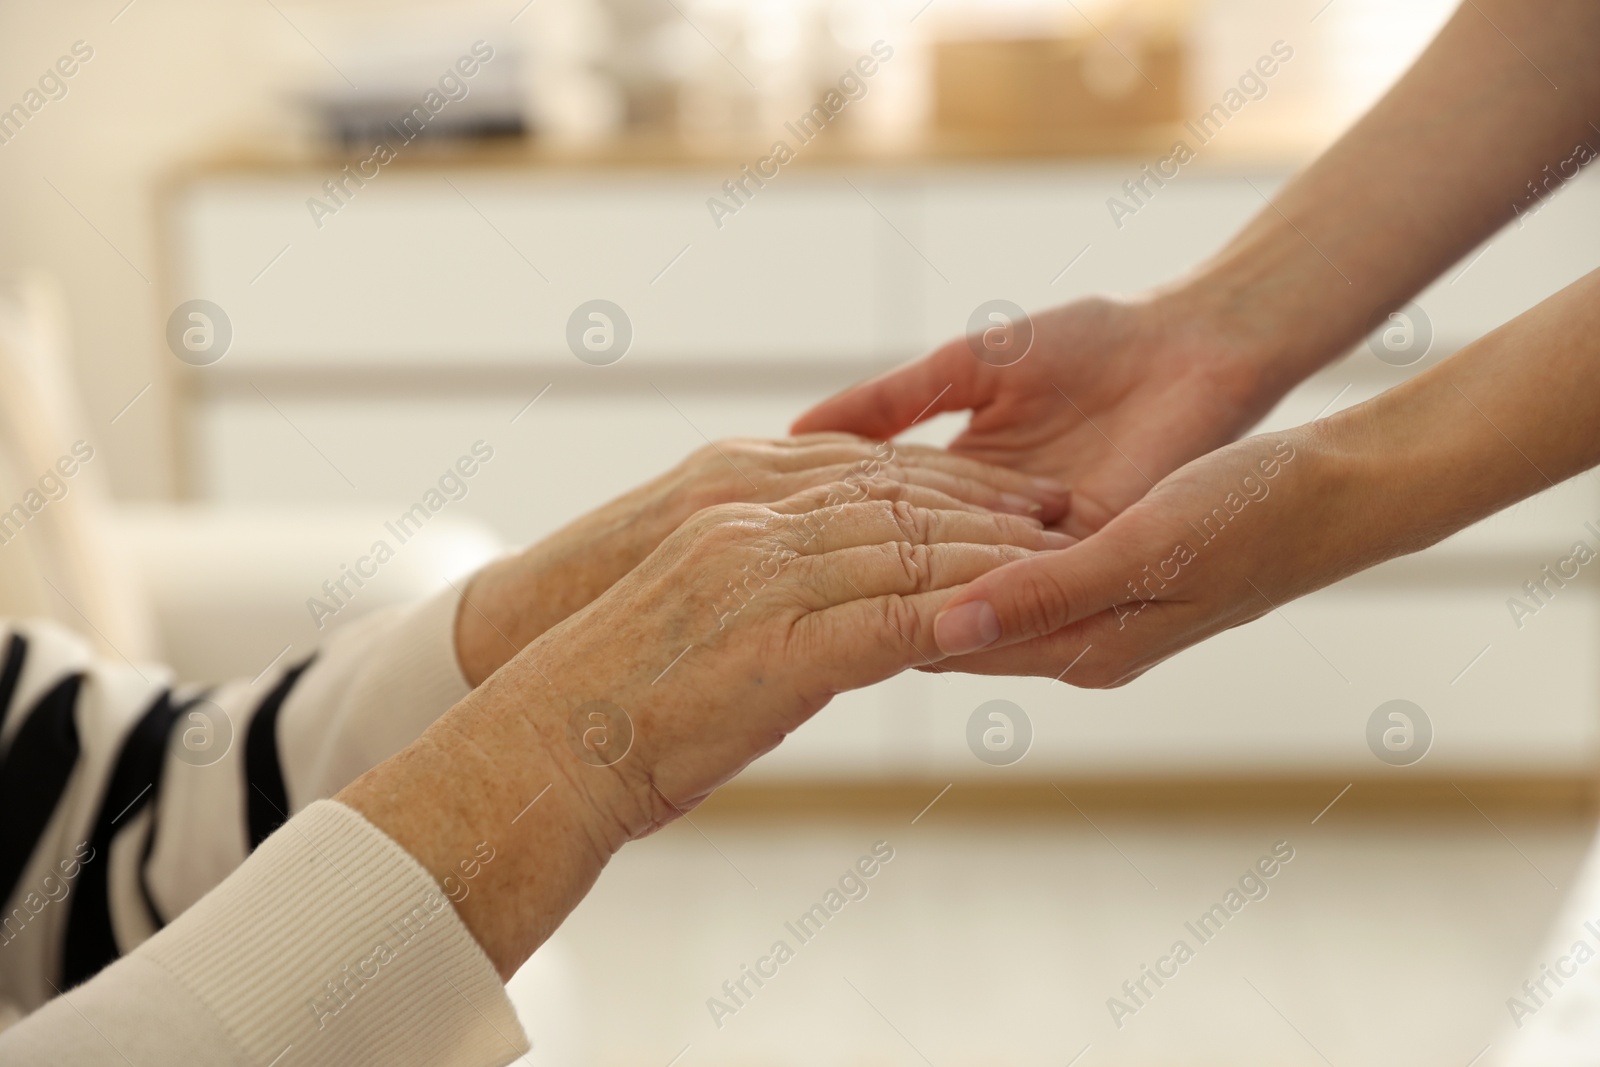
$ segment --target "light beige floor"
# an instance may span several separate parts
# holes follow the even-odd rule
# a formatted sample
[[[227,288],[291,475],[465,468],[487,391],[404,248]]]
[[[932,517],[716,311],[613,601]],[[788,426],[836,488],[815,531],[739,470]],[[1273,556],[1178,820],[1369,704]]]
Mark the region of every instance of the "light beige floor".
[[[1506,998],[1516,993],[1594,832],[1593,820],[1579,815],[1470,809],[1410,818],[1335,807],[1313,824],[1315,809],[1183,817],[1061,807],[978,811],[944,800],[912,824],[913,810],[758,819],[705,813],[625,850],[559,936],[577,996],[571,1020],[595,1065],[732,1065],[1068,1065],[1195,1064],[1465,1066],[1508,1030]],[[1185,928],[1279,840],[1295,848],[1261,900],[1248,903],[1204,946]],[[785,929],[880,839],[893,845],[895,858],[806,945]],[[1197,951],[1137,1012],[1114,1026],[1106,1001],[1181,938]],[[719,1029],[706,1003],[781,937],[799,948]]]

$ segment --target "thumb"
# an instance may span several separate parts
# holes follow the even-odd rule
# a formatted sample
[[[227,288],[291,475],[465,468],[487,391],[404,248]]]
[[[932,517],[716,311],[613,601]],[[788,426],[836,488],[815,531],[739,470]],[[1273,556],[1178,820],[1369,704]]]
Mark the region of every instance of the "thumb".
[[[963,655],[991,647],[998,647],[1049,635],[1065,627],[1119,605],[1141,599],[1141,594],[1129,588],[1152,556],[1124,538],[1101,531],[1072,546],[1006,564],[969,583],[946,604],[934,622],[934,637],[940,651],[948,656]]]
[[[972,355],[964,341],[955,341],[920,359],[849,388],[811,408],[797,419],[791,428],[793,435],[838,430],[880,440],[891,438],[926,417],[943,412],[966,410],[986,404],[989,398],[988,379],[979,372],[989,370]]]

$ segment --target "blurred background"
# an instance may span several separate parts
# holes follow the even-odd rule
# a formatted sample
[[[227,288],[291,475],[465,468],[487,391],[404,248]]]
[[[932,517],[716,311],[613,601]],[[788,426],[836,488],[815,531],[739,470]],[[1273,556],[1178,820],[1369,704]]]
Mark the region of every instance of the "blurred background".
[[[335,620],[421,596],[509,546],[534,540],[724,435],[778,435],[812,401],[961,333],[978,304],[999,297],[1034,310],[1093,292],[1133,292],[1178,274],[1215,248],[1391,84],[1453,9],[1441,0],[547,0],[453,3],[111,1],[0,7],[0,350],[5,353],[9,483],[24,487],[79,439],[95,451],[66,497],[0,550],[5,612],[55,615],[120,656],[162,658],[195,680],[247,675],[316,645],[307,602],[479,440],[495,459]],[[1217,638],[1114,693],[1088,693],[1045,680],[912,675],[842,699],[684,823],[627,850],[546,952],[550,972],[518,987],[540,1064],[1193,1064],[1225,1062],[1467,1064],[1505,1042],[1507,997],[1520,994],[1593,833],[1599,607],[1588,571],[1519,626],[1507,603],[1580,540],[1600,545],[1600,496],[1585,476],[1449,539]],[[1600,194],[1580,177],[1523,228],[1504,231],[1421,295],[1400,322],[1298,388],[1267,421],[1287,426],[1374,396],[1595,267]],[[1294,853],[1257,901],[1120,1026],[1107,1005],[1279,841]],[[731,1016],[708,1005],[880,840],[895,857],[826,930]],[[627,338],[622,358],[579,359],[568,321],[599,299]],[[1008,700],[1013,750],[984,760],[968,742],[970,720],[990,700]],[[1400,758],[1368,741],[1375,712],[1400,699],[1419,740]],[[1194,153],[1165,184],[1128,191],[1182,139]],[[945,441],[961,420],[941,416],[913,436]]]

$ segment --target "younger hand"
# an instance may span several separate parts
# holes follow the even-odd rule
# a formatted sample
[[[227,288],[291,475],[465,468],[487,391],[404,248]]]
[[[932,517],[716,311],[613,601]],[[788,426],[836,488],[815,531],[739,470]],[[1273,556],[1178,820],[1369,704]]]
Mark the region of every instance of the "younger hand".
[[[1068,548],[1009,564],[973,581],[950,600],[935,626],[941,653],[952,655],[940,668],[982,673],[1043,675],[1081,686],[1100,688],[1122,685],[1175,653],[1221,631],[1251,621],[1293,599],[1394,555],[1398,547],[1373,534],[1371,488],[1354,475],[1348,452],[1314,426],[1249,438],[1181,467],[1096,534]]]
[[[1265,412],[1274,398],[1259,396],[1243,359],[1213,319],[1161,297],[1123,303],[1099,298],[1082,300],[1032,316],[1034,339],[1026,356],[1010,366],[993,366],[976,358],[968,338],[955,339],[923,358],[858,385],[814,407],[793,424],[796,434],[838,429],[885,440],[905,430],[920,416],[971,409],[971,421],[949,447],[961,455],[1057,480],[1072,487],[1071,510],[1057,527],[1080,539],[1097,530],[1181,464],[1235,439]]]

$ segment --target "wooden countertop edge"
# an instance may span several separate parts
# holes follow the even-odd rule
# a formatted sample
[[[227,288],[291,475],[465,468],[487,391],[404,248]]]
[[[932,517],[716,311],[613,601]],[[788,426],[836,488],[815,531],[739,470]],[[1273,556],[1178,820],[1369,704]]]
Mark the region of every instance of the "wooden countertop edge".
[[[1089,130],[1051,136],[1010,133],[987,136],[935,133],[910,139],[869,141],[862,135],[820,138],[799,148],[784,171],[846,166],[909,169],[938,165],[1017,163],[1126,163],[1151,162],[1165,155],[1183,131],[1179,123],[1118,130]],[[776,137],[700,143],[662,135],[631,135],[594,143],[567,144],[534,138],[462,143],[442,142],[403,147],[381,172],[420,172],[467,169],[502,170],[725,170],[735,178],[741,164],[753,164],[767,155]],[[162,185],[179,186],[196,179],[309,173],[332,175],[372,154],[372,147],[343,151],[317,146],[268,150],[243,144],[184,162],[171,170]],[[1310,145],[1288,145],[1279,140],[1237,138],[1203,153],[1206,164],[1292,170],[1308,158]]]
[[[935,822],[993,820],[996,815],[1034,819],[1081,818],[1072,808],[1103,814],[1177,820],[1221,816],[1296,817],[1336,825],[1399,818],[1484,821],[1487,814],[1594,818],[1600,811],[1600,777],[1592,775],[1492,775],[1415,776],[1399,772],[1356,779],[1322,776],[1268,778],[1018,779],[1002,782],[901,779],[881,782],[733,783],[718,791],[696,811],[696,818],[749,819],[882,817],[895,815]]]

